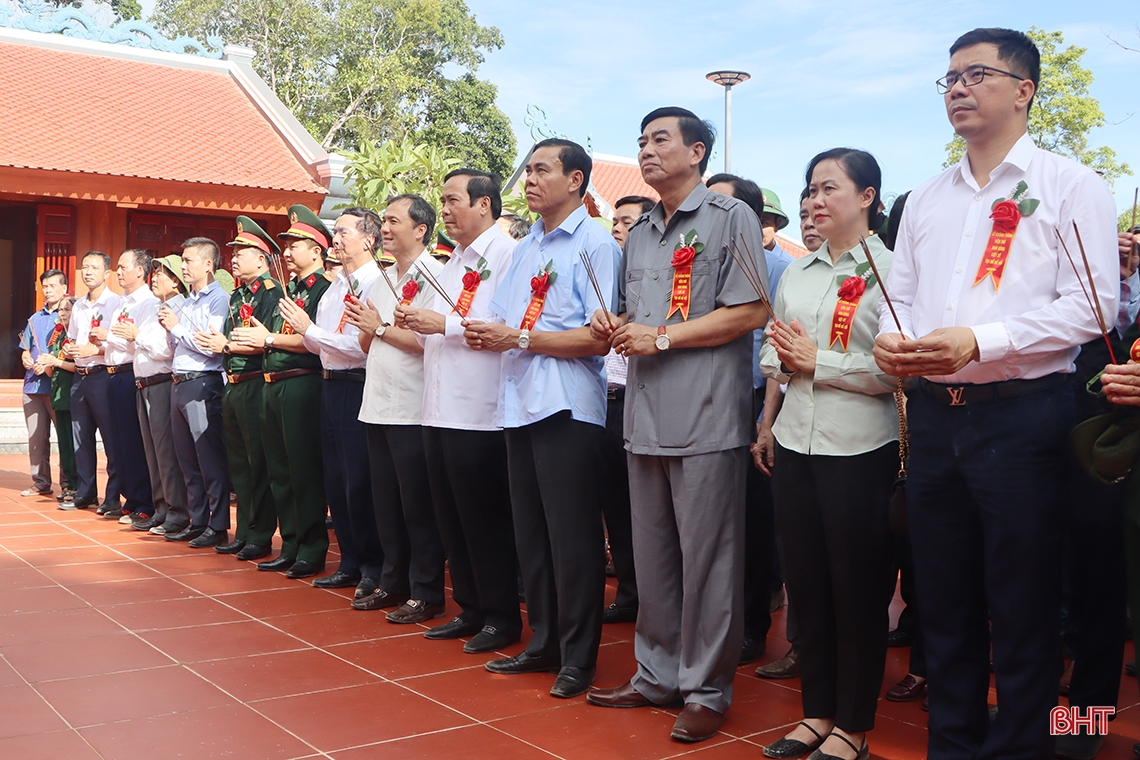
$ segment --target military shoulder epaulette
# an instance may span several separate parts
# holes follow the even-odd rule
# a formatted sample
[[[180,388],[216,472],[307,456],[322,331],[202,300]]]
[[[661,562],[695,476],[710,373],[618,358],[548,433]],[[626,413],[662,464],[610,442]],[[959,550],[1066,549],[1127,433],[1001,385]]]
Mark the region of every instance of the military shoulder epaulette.
[[[333,282],[335,278],[332,274],[327,271],[323,273],[324,278],[329,282]]]
[[[709,204],[715,206],[728,209],[734,204],[740,202],[733,197],[717,193],[710,193],[709,198]]]
[[[264,280],[266,290],[274,289],[276,286],[276,282],[271,279]]]

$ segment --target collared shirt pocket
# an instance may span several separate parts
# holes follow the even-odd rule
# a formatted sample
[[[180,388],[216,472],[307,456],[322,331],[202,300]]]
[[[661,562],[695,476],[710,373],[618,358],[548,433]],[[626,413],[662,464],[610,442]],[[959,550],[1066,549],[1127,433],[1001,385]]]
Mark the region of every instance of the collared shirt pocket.
[[[646,272],[645,268],[628,269],[625,274],[624,293],[624,300],[625,312],[631,315],[630,321],[637,321],[632,318],[636,313],[638,305],[641,300],[641,295],[643,280]]]

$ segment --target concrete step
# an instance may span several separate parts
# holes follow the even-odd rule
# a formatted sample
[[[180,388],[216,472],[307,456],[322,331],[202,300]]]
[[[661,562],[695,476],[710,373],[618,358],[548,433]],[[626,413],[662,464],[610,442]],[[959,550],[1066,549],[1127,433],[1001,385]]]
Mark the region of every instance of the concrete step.
[[[28,437],[27,428],[23,413],[22,404],[14,408],[10,406],[0,406],[0,454],[28,454]],[[53,424],[50,437],[53,454],[58,452],[58,445],[56,431]],[[101,436],[96,431],[97,450],[102,450]]]

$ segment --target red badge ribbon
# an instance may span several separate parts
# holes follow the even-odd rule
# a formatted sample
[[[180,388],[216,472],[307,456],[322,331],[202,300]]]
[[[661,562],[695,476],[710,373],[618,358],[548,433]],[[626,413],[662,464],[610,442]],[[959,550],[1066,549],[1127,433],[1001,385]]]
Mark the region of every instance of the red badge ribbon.
[[[46,345],[51,346],[63,333],[63,327],[61,323],[57,323],[53,328]]]
[[[994,283],[995,292],[999,289],[1004,270],[1021,216],[1017,203],[1010,200],[1002,200],[996,204],[990,218],[994,220],[990,235],[973,285],[977,285],[989,277]]]
[[[420,288],[418,281],[414,278],[407,281],[403,287],[401,293],[402,297],[398,304],[405,307],[409,306],[418,293]]]
[[[343,329],[348,320],[347,306],[351,301],[352,298],[357,295],[355,291],[357,283],[350,279],[349,281],[350,287],[349,292],[345,294],[344,299],[345,309],[343,312],[336,331],[338,333],[343,333]]]
[[[479,272],[473,271],[468,271],[462,277],[463,288],[456,302],[456,311],[462,317],[467,317],[471,307],[478,288],[482,280]]]
[[[672,290],[669,310],[666,316],[666,320],[679,310],[683,320],[687,320],[690,308],[693,259],[705,249],[702,243],[697,242],[697,233],[694,229],[687,233],[680,236],[680,241],[674,250],[671,264],[673,268]]]
[[[842,281],[838,293],[839,297],[833,315],[828,346],[830,348],[838,340],[845,352],[848,347],[855,314],[861,299],[866,289],[866,281],[860,276],[851,276]]]
[[[551,260],[538,275],[532,278],[531,282],[532,296],[520,324],[520,329],[525,330],[533,329],[543,310],[547,291],[557,275],[552,270],[553,263]]]

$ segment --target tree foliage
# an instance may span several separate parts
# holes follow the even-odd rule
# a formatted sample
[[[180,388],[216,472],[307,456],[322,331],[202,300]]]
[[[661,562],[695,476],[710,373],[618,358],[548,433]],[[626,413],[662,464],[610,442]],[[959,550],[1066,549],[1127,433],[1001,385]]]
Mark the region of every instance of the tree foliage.
[[[385,207],[389,198],[400,194],[412,193],[422,196],[435,208],[439,209],[444,178],[448,173],[462,164],[460,159],[448,156],[434,146],[416,143],[409,137],[378,143],[367,143],[358,151],[350,153],[346,176],[352,181],[351,190],[353,204],[379,210]],[[443,230],[441,218],[437,229]]]
[[[1048,32],[1032,26],[1027,33],[1037,45],[1041,54],[1041,80],[1029,115],[1028,132],[1040,148],[1070,157],[1101,173],[1111,186],[1120,176],[1133,174],[1128,164],[1117,161],[1115,151],[1107,146],[1089,148],[1088,133],[1106,122],[1097,99],[1089,95],[1089,88],[1094,80],[1092,72],[1080,64],[1087,49],[1073,45],[1061,49],[1064,41],[1062,32]],[[948,168],[961,160],[966,148],[964,138],[956,136],[946,147],[948,157],[943,168]]]
[[[325,149],[354,151],[376,143],[407,138],[436,147],[477,168],[502,171],[514,157],[515,141],[507,117],[495,106],[496,86],[474,76],[486,52],[500,48],[504,41],[498,28],[481,26],[462,0],[158,0],[151,20],[164,32],[201,38],[211,34],[255,50],[254,68]]]

